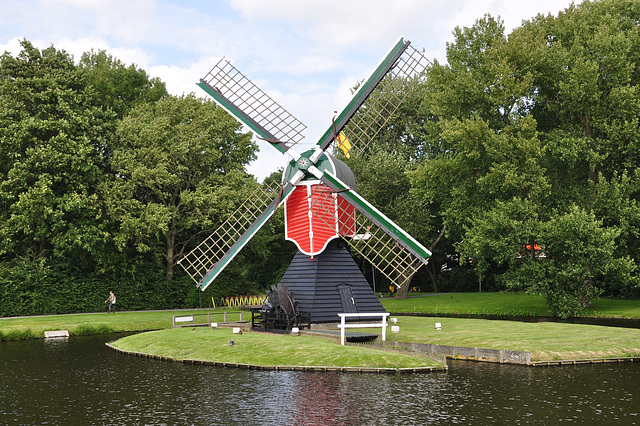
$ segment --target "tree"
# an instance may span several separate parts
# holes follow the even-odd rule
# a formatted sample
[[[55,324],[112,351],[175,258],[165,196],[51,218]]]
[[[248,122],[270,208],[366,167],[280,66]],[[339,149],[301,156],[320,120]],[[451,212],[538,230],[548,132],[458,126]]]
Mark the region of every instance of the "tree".
[[[0,151],[0,256],[10,259],[19,256],[47,258],[52,256],[76,259],[87,253],[95,252],[107,237],[102,221],[99,196],[97,190],[101,177],[102,155],[97,148],[98,140],[105,134],[104,123],[114,117],[94,105],[94,99],[87,92],[87,82],[82,71],[75,66],[70,55],[53,47],[40,51],[24,39],[21,53],[15,58],[6,53],[0,57]]]
[[[146,72],[132,64],[128,67],[119,60],[108,54],[103,50],[96,52],[92,50],[83,54],[79,62],[79,67],[86,72],[92,90],[96,92],[103,108],[112,110],[118,119],[122,119],[131,109],[140,104],[153,103],[168,96],[165,84],[160,79],[149,77]]]
[[[545,147],[546,157],[543,164],[552,185],[549,203],[556,207],[553,216],[570,214],[572,205],[588,206],[605,228],[620,233],[615,240],[614,259],[627,265],[614,280],[610,273],[600,277],[594,284],[611,295],[640,296],[635,270],[638,260],[639,211],[635,201],[640,194],[638,177],[640,129],[638,118],[640,111],[639,61],[640,35],[638,23],[640,6],[637,2],[622,0],[586,1],[568,8],[556,16],[538,16],[513,33],[528,47],[519,51],[520,63],[534,75],[534,93],[531,99],[531,113],[539,123],[540,137]]]
[[[504,38],[502,25],[487,16],[471,28],[455,29],[456,40],[447,46],[448,65],[435,64],[429,72],[424,103],[438,124],[439,153],[410,174],[413,192],[440,206],[449,239],[457,243],[461,256],[472,260],[481,279],[489,279],[499,288],[523,289],[544,293],[555,315],[572,315],[606,287],[631,294],[637,287],[635,251],[638,227],[636,155],[638,123],[637,81],[638,23],[640,8],[633,2],[611,0],[572,6],[556,18],[539,16]],[[533,247],[541,246],[547,258],[538,258]],[[609,268],[597,263],[604,261],[617,267]],[[584,242],[593,253],[584,254]],[[590,206],[588,211],[575,206]]]
[[[549,305],[553,314],[565,318],[579,313],[581,308],[590,306],[593,298],[601,294],[602,290],[598,283],[604,276],[613,273],[620,279],[629,280],[634,267],[630,259],[623,259],[615,256],[616,240],[621,231],[612,227],[604,227],[594,214],[572,205],[567,213],[555,216],[546,224],[545,235],[545,251],[548,257],[535,266],[539,273],[533,275],[539,278],[532,286],[546,296]]]
[[[200,100],[191,95],[179,97],[170,96],[153,104],[139,104],[119,123],[117,131],[118,141],[113,153],[112,167],[114,172],[113,181],[107,185],[109,215],[120,224],[116,240],[121,249],[133,242],[140,252],[152,251],[162,259],[167,278],[171,278],[177,261],[187,249],[193,246],[199,236],[210,234],[244,197],[243,189],[255,185],[255,180],[245,172],[244,165],[255,158],[256,145],[251,142],[250,135],[238,133],[240,126],[232,117],[211,102]]]
[[[486,221],[515,219],[505,216],[505,205],[525,205],[535,213],[539,212],[549,188],[541,162],[544,150],[538,137],[536,121],[526,113],[526,99],[531,93],[532,74],[521,69],[514,55],[515,47],[513,42],[505,37],[502,23],[487,15],[471,28],[455,29],[455,42],[447,45],[448,65],[434,64],[428,73],[423,108],[432,115],[437,127],[432,127],[437,133],[437,137],[431,137],[437,148],[428,150],[434,154],[409,174],[413,195],[436,207],[442,230],[446,229],[444,245],[457,248],[462,259],[472,258],[475,265],[480,261],[481,278],[500,266],[496,249],[480,243],[487,228]],[[504,231],[521,228],[504,227],[500,256],[505,259],[514,256],[519,247],[529,242],[529,238],[520,241],[521,235],[504,235]],[[449,255],[439,260],[443,264],[456,256]]]

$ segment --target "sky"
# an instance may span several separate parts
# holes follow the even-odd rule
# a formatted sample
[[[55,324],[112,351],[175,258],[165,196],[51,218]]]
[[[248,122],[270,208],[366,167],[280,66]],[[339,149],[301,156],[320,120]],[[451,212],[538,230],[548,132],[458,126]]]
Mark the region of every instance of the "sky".
[[[298,150],[311,147],[330,125],[335,111],[341,111],[350,99],[352,87],[367,76],[399,37],[409,40],[416,49],[424,49],[426,58],[446,63],[446,44],[453,41],[454,27],[470,27],[487,13],[504,21],[506,33],[539,14],[557,14],[573,2],[564,0],[245,0],[0,0],[0,51],[16,55],[20,52],[19,40],[26,39],[41,49],[51,46],[65,50],[79,60],[83,52],[104,50],[127,65],[133,64],[165,82],[169,93],[176,95],[194,93],[199,97],[208,97],[196,84],[223,56],[292,114],[307,125],[304,143]],[[257,159],[247,169],[260,180],[280,167],[285,167],[288,159],[263,142],[256,140],[260,148]]]

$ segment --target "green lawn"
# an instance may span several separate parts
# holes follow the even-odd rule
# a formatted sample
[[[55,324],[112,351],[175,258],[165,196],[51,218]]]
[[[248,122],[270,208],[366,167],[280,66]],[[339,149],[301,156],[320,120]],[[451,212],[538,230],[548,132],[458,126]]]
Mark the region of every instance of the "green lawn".
[[[181,315],[197,314],[196,321],[204,323],[207,317],[199,315],[212,313],[212,321],[222,322],[224,311],[231,312],[239,312],[238,308],[199,310],[187,311],[183,310],[177,311],[152,311],[118,312],[114,314],[102,313],[42,316],[14,318],[0,318],[0,341],[7,340],[13,340],[44,337],[44,331],[51,330],[68,330],[71,335],[98,334],[121,332],[151,330],[170,328],[172,324],[173,315]],[[228,321],[239,320],[239,314],[228,314]],[[244,312],[245,319],[250,319],[250,312]]]
[[[491,315],[516,316],[551,316],[550,312],[542,296],[519,293],[488,293],[460,293],[436,295],[424,295],[402,299],[385,298],[381,300],[384,307],[390,312],[418,313],[436,315],[440,314]],[[623,300],[602,298],[594,300],[594,306],[584,310],[581,316],[609,318],[640,318],[640,300]]]
[[[387,333],[387,340],[392,341],[425,343],[476,348],[513,350],[531,352],[533,361],[542,361],[640,356],[640,329],[546,322],[531,323],[527,322],[477,319],[420,317],[398,316],[399,333]],[[442,330],[435,330],[436,321],[442,324]]]
[[[442,365],[435,361],[421,356],[380,350],[367,347],[341,346],[333,339],[305,336],[296,336],[255,332],[245,332],[241,335],[233,334],[230,328],[221,328],[215,329],[203,328],[184,328],[155,331],[133,335],[122,338],[110,344],[123,350],[146,353],[179,359],[188,359],[267,366],[349,367],[370,368],[416,368]],[[234,345],[230,347],[230,340],[234,341]]]
[[[576,359],[610,357],[640,356],[640,330],[586,325],[557,323],[526,323],[522,322],[456,318],[438,318],[399,316],[400,334],[389,334],[389,340],[496,349],[505,349],[531,352],[534,360]],[[226,362],[244,363],[248,360],[257,361],[257,365],[268,365],[278,359],[285,365],[306,365],[310,363],[329,366],[351,365],[350,351],[358,351],[358,348],[349,349],[334,360],[337,364],[331,364],[323,358],[305,358],[308,352],[320,356],[319,352],[345,349],[328,340],[309,337],[272,336],[263,334],[245,333],[238,339],[239,347],[232,349],[228,348],[229,335],[216,341],[223,333],[199,327],[196,332],[167,330],[167,334],[143,334],[144,338],[153,340],[134,350],[142,352],[147,350],[176,351],[165,355],[181,358],[200,358],[209,360],[220,355],[209,349],[219,347],[241,357]],[[213,320],[222,322],[222,311],[237,312],[237,308],[204,311],[151,311],[63,315],[17,318],[0,318],[0,341],[43,337],[44,331],[66,329],[72,334],[87,334],[166,329],[172,327],[172,315],[217,313]],[[448,295],[413,297],[404,300],[386,299],[382,303],[388,311],[410,313],[524,315],[539,316],[548,314],[544,300],[538,296],[504,293],[459,293]],[[597,299],[593,308],[584,311],[586,316],[620,318],[640,318],[640,301]],[[436,331],[433,326],[436,321],[443,324],[442,331]],[[229,320],[239,320],[239,315],[229,315]],[[265,343],[253,342],[265,338]],[[175,336],[166,341],[164,336]],[[196,339],[204,339],[201,345]],[[251,316],[247,311],[245,320]]]

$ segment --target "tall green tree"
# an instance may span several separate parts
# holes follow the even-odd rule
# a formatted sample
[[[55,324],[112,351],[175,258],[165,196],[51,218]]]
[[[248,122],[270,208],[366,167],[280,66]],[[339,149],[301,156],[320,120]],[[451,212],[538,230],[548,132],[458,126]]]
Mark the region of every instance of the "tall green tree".
[[[179,97],[170,96],[153,104],[139,104],[119,123],[117,131],[118,142],[113,154],[112,167],[115,174],[107,189],[109,214],[119,225],[115,239],[122,249],[133,243],[139,251],[156,253],[164,266],[166,277],[171,279],[177,261],[187,249],[193,246],[200,236],[208,235],[232,212],[245,195],[245,189],[255,186],[255,180],[245,172],[244,166],[255,158],[256,147],[249,134],[239,134],[240,125],[229,115],[211,102],[202,100],[191,95]]]
[[[505,36],[503,24],[490,16],[484,16],[472,28],[455,29],[455,40],[447,46],[447,65],[434,64],[429,71],[423,105],[437,121],[437,150],[431,150],[434,154],[410,173],[413,194],[438,207],[449,245],[455,244],[463,258],[473,257],[476,263],[480,260],[481,275],[501,266],[497,258],[511,258],[531,237],[503,234],[504,241],[488,250],[488,246],[470,245],[472,241],[477,241],[481,218],[512,220],[504,214],[504,205],[525,205],[535,213],[539,210],[549,188],[541,162],[543,151],[537,132],[536,121],[526,114],[526,99],[532,92],[532,75],[521,68],[513,53],[517,50],[512,41]],[[503,232],[514,232],[523,228],[504,226]]]
[[[91,87],[97,94],[103,108],[112,110],[118,119],[122,119],[131,109],[140,104],[153,103],[168,96],[165,83],[158,78],[152,78],[142,69],[133,64],[127,66],[118,59],[102,50],[96,51],[92,50],[83,54],[79,62],[78,66],[86,72],[88,81]]]
[[[105,133],[105,122],[114,118],[112,114],[97,107],[91,91],[87,89],[86,75],[76,67],[70,55],[53,47],[40,51],[24,39],[21,52],[16,58],[6,53],[0,57],[0,209],[0,256],[7,258],[26,256],[30,258],[58,256],[71,259],[95,251],[107,236],[102,225],[102,213],[97,189],[101,179],[101,154],[97,142]]]
[[[630,294],[636,286],[634,253],[622,247],[637,247],[637,180],[636,163],[638,118],[636,57],[638,53],[638,5],[631,1],[607,0],[573,6],[556,16],[539,16],[505,37],[502,24],[487,16],[471,28],[455,29],[455,41],[447,46],[447,65],[434,64],[429,73],[424,103],[437,122],[441,150],[410,175],[414,192],[439,204],[449,240],[456,241],[461,255],[472,259],[481,278],[494,282],[498,288],[522,288],[545,294],[552,311],[560,316],[572,315],[607,287],[615,294]],[[535,244],[546,248],[544,260],[536,257]],[[584,241],[589,241],[591,253],[584,255]],[[611,269],[596,262],[618,266]]]
[[[639,221],[638,209],[635,201],[640,196],[638,182],[640,94],[639,80],[640,6],[637,2],[624,0],[586,1],[572,6],[554,16],[538,16],[514,32],[528,47],[519,51],[522,65],[533,73],[535,91],[531,99],[531,114],[539,121],[540,137],[546,149],[545,168],[552,184],[551,201],[556,216],[570,215],[574,205],[589,206],[588,213],[594,213],[604,229],[610,229],[616,235],[612,262],[623,262],[627,267],[589,278],[600,289],[611,295],[640,295],[637,276]],[[590,215],[572,215],[575,220],[585,219],[584,227],[591,226]]]

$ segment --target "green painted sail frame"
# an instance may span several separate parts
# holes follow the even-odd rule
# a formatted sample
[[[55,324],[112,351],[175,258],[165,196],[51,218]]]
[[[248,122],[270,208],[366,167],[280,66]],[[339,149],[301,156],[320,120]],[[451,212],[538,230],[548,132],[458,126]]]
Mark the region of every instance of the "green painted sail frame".
[[[323,151],[332,143],[336,136],[344,128],[351,118],[382,80],[409,46],[410,42],[400,37],[396,43],[389,51],[374,70],[365,82],[361,84],[356,93],[351,100],[326,131],[319,140],[317,144]]]
[[[350,188],[334,175],[325,170],[322,181],[333,190],[339,192],[341,197],[345,199],[373,222],[377,226],[384,230],[396,241],[403,247],[408,250],[423,263],[427,265],[431,252],[367,201],[355,191]]]
[[[295,185],[289,183],[284,186],[280,195],[276,197],[264,211],[260,215],[256,220],[231,247],[225,254],[207,273],[197,284],[201,291],[204,291],[211,283],[225,268],[271,217],[274,213],[285,201],[295,188]]]

